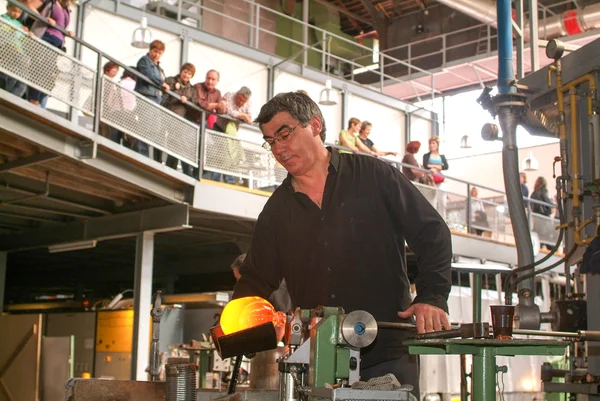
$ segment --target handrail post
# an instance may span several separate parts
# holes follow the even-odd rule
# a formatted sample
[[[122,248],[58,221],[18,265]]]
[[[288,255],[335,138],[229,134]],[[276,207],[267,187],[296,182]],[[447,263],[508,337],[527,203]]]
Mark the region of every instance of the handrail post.
[[[256,2],[255,9],[255,33],[254,48],[259,49],[260,24],[260,14],[261,6],[257,3]]]
[[[205,158],[206,131],[206,114],[204,109],[201,114],[200,131],[199,136],[199,140],[198,147],[199,145],[198,160],[198,179],[201,179],[203,175],[204,162]]]
[[[447,46],[446,39],[446,34],[443,34],[442,37],[442,66],[444,66],[445,68],[446,62],[446,44]]]
[[[471,185],[469,182],[467,185],[467,194],[466,215],[466,221],[467,233],[471,234],[471,207],[472,209],[471,200]]]
[[[308,46],[308,32],[309,8],[309,0],[303,0],[303,36],[303,41],[304,47]],[[307,66],[308,62],[308,53],[306,50],[303,55],[303,66]]]
[[[327,51],[327,36],[326,31],[323,31],[323,37],[322,42],[323,40],[322,57],[322,64],[321,68],[322,72],[325,72],[327,67],[326,64],[327,63],[326,56],[328,56]]]
[[[103,68],[102,64],[103,58],[103,54],[100,52],[98,52],[97,66],[95,87],[96,91],[94,99],[95,104],[94,111],[94,122],[93,127],[96,134],[100,134],[100,123],[102,108],[102,88]]]
[[[383,94],[384,86],[384,61],[385,59],[383,53],[379,53],[380,73],[380,90]]]

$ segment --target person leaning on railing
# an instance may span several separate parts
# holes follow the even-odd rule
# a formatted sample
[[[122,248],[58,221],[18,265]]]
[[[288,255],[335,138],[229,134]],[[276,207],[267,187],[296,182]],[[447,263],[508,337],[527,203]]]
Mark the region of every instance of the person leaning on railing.
[[[32,26],[31,31],[42,40],[59,49],[66,51],[64,44],[65,38],[63,31],[66,31],[70,22],[71,14],[70,5],[75,3],[75,0],[48,0],[43,5],[39,14],[49,20],[51,27],[44,22],[36,20]],[[28,95],[28,99],[31,103],[45,107],[47,101],[48,95],[34,88],[29,88]],[[56,70],[53,74],[57,77],[59,73],[55,62],[53,66]],[[67,31],[69,36],[73,37],[76,35],[71,31]]]
[[[137,78],[135,91],[156,103],[161,103],[162,99],[162,92],[157,86],[161,87],[165,90],[169,90],[168,85],[164,84],[165,74],[160,64],[160,60],[166,48],[165,44],[159,40],[154,40],[150,45],[149,52],[138,60],[136,70],[151,80],[156,86]],[[143,155],[149,156],[149,152],[148,145],[141,140],[137,140],[134,146],[134,150]],[[154,149],[154,159],[159,162],[162,162],[162,153],[159,149]],[[155,118],[157,124],[150,124],[157,128],[160,124],[159,120],[154,114],[147,118]]]
[[[186,63],[181,66],[180,72],[177,76],[170,77],[165,80],[165,84],[169,87],[171,91],[180,96],[180,100],[166,93],[163,95],[162,105],[181,117],[185,117],[189,110],[186,106],[187,102],[197,103],[197,93],[190,81],[193,77],[196,71],[195,66],[190,63]],[[177,169],[178,159],[171,155],[167,155],[166,165],[174,169]],[[193,176],[193,170],[192,166],[182,161],[182,171],[189,176]]]
[[[27,27],[23,25],[19,19],[23,13],[21,9],[15,5],[7,4],[6,9],[8,11],[0,16],[7,25],[2,24],[1,28],[6,31],[11,38],[10,40],[1,42],[0,47],[0,53],[7,62],[12,64],[14,70],[23,70],[29,63],[27,57],[24,53],[23,48],[23,40],[29,31]],[[5,90],[19,97],[23,96],[27,88],[25,84],[15,78],[0,72],[0,87]]]
[[[410,141],[406,146],[406,153],[402,160],[403,165],[402,168],[402,172],[409,180],[430,186],[434,186],[432,175],[418,169],[421,168],[420,167],[415,157],[419,150],[421,145],[419,141]],[[418,168],[411,168],[404,165],[412,165]]]

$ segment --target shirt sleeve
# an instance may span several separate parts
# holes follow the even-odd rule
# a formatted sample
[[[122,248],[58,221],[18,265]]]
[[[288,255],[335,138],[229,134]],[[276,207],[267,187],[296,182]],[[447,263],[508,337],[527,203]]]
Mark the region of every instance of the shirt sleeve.
[[[206,92],[202,89],[201,84],[196,84],[198,85],[194,87],[197,93],[197,103],[199,107],[205,110],[208,110],[209,103],[208,101],[208,97],[206,96]]]
[[[240,113],[233,107],[233,102],[232,98],[234,95],[230,92],[229,92],[224,95],[223,99],[225,100],[226,104],[226,114],[232,117],[237,118]]]
[[[249,296],[257,296],[267,299],[277,290],[282,279],[279,260],[277,254],[277,240],[274,234],[274,228],[269,222],[270,219],[263,212],[259,217],[255,226],[251,245],[244,262],[240,269],[241,277],[236,284],[234,290],[233,299]]]
[[[377,161],[376,174],[380,195],[384,202],[396,229],[397,237],[400,241],[404,238],[417,259],[418,275],[415,282],[417,291],[417,295],[413,303],[426,303],[440,308],[448,313],[447,299],[451,288],[451,268],[452,250],[450,230],[443,219],[419,191],[409,180],[396,169],[381,161]]]
[[[440,155],[440,156],[442,160],[442,170],[448,170],[449,166],[449,165],[445,156],[444,155]]]

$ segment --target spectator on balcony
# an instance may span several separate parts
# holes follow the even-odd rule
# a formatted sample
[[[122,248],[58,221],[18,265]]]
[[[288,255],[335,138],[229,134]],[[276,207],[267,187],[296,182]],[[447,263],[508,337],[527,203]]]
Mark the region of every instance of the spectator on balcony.
[[[402,160],[403,165],[402,168],[402,172],[409,180],[423,184],[433,186],[433,180],[431,175],[418,169],[422,167],[418,163],[415,157],[419,150],[421,145],[419,141],[410,141],[406,146],[406,153]],[[406,165],[411,165],[417,168],[411,168]]]
[[[361,122],[357,118],[351,117],[348,122],[348,130],[341,130],[339,134],[339,145],[350,149],[352,152],[345,150],[339,150],[340,153],[352,153],[361,152],[369,154],[373,154],[373,152],[356,137],[359,131],[361,126]]]
[[[195,85],[195,89],[197,90],[198,106],[203,109],[211,113],[223,114],[226,110],[226,105],[222,97],[221,93],[216,87],[220,79],[220,75],[218,71],[212,69],[207,72],[204,82]],[[207,117],[207,128],[212,129],[217,119],[216,114],[209,114]],[[192,118],[200,125],[202,117],[200,113],[194,113]]]
[[[69,36],[74,37],[75,35],[73,31],[67,31],[68,26],[70,22],[71,15],[70,4],[74,4],[76,0],[50,0],[45,2],[39,14],[49,20],[50,26],[41,21],[35,21],[32,26],[31,31],[42,40],[63,51],[67,51],[64,45],[65,37],[63,30],[67,32]],[[48,95],[36,89],[30,87],[28,91],[28,100],[32,103],[46,108],[46,104]],[[52,80],[55,80],[59,73],[55,63],[46,63],[47,67],[54,70],[45,75],[52,75]]]
[[[194,65],[190,63],[185,63],[182,66],[178,75],[166,79],[165,82],[172,92],[180,96],[180,100],[168,94],[164,94],[162,105],[181,117],[185,117],[189,109],[186,106],[187,103],[197,103],[197,93],[190,81],[194,76],[196,69]],[[177,170],[178,159],[171,155],[167,155],[166,165]],[[189,164],[182,161],[182,171],[189,176],[193,176],[193,168]]]
[[[526,173],[522,172],[520,174],[519,172],[521,190],[523,198],[529,198],[529,189],[527,185],[527,178]],[[529,201],[528,201],[524,199],[525,209],[529,208]]]
[[[121,112],[122,106],[119,89],[117,84],[103,85],[103,94],[106,98],[103,103],[105,108],[102,113],[110,119],[117,117],[117,114]],[[117,143],[121,141],[121,133],[116,129],[103,122],[100,122],[100,134],[105,137],[110,139]],[[112,61],[108,61],[103,67],[103,72],[106,77],[112,81],[115,79],[120,68],[118,64]]]
[[[227,133],[233,133],[238,130],[241,122],[248,124],[252,124],[251,107],[251,103],[250,98],[252,94],[251,90],[247,87],[243,86],[236,92],[227,92],[223,98],[225,105],[225,114],[233,118],[231,119],[219,116],[214,127],[215,130]]]
[[[479,236],[483,235],[483,228],[490,227],[487,219],[487,215],[485,211],[483,202],[478,198],[478,190],[475,186],[471,188],[470,195],[470,217],[471,225],[476,226],[471,228],[471,233]]]
[[[363,121],[360,129],[358,139],[371,151],[374,156],[397,156],[397,152],[385,151],[381,151],[376,148],[373,142],[369,137],[372,128],[372,124],[367,121]]]
[[[444,181],[446,177],[440,172],[449,168],[449,167],[446,157],[439,153],[440,138],[436,136],[430,138],[428,143],[430,151],[423,156],[423,167],[430,170],[433,175],[433,181],[438,189],[436,198],[435,207],[445,220],[446,218],[446,195],[444,191],[442,191],[440,187]]]
[[[3,30],[7,31],[11,39],[3,43],[0,47],[0,52],[12,65],[15,70],[22,70],[27,67],[28,62],[23,50],[23,42],[26,32],[30,31],[26,28],[19,19],[23,13],[21,9],[15,5],[7,4],[6,9],[8,11],[0,16],[10,27],[3,27]],[[27,89],[26,85],[20,81],[4,73],[0,73],[0,84],[2,88],[18,97],[22,97]]]
[[[549,204],[553,204],[549,196],[547,186],[547,182],[544,177],[540,176],[537,179],[534,185],[534,189],[532,193],[530,198],[534,200],[540,201]],[[550,216],[552,212],[551,206],[547,205],[543,205],[538,203],[532,202],[532,212],[545,216]]]
[[[222,132],[237,138],[237,132],[241,122],[248,124],[252,123],[250,98],[252,93],[248,87],[243,86],[236,92],[227,92],[223,98],[225,105],[225,114],[231,118],[223,116],[219,116],[213,128],[214,130]],[[245,153],[239,141],[235,140],[226,140],[219,143],[226,142],[226,148],[222,149],[218,152],[221,156],[217,162],[216,154],[211,159],[226,169],[233,171],[239,170],[241,164],[245,159]],[[221,180],[221,174],[209,171],[203,172],[203,178],[219,181]],[[238,183],[236,177],[228,175],[223,175],[223,178],[226,183],[234,184]]]
[[[135,92],[136,81],[136,77],[134,73],[126,69],[125,68],[119,82],[124,89],[121,91],[122,111],[125,114],[133,113],[136,107],[136,100],[135,95],[130,92]],[[137,139],[120,131],[119,132],[123,139],[123,145],[129,148],[133,149],[137,140]],[[136,70],[136,66],[129,66],[129,69]],[[130,120],[128,115],[126,120]]]
[[[159,40],[154,40],[150,45],[149,52],[138,60],[136,69],[143,75],[149,79],[153,84],[139,78],[137,79],[136,84],[135,91],[156,103],[161,103],[162,99],[162,92],[160,88],[166,91],[169,89],[167,84],[165,84],[165,74],[160,64],[160,60],[166,48],[165,44]],[[149,156],[149,152],[148,145],[141,140],[137,140],[133,149],[146,156]],[[159,149],[154,149],[154,159],[160,163],[162,162],[162,153]],[[156,126],[160,126],[160,122],[156,120]],[[151,118],[156,116],[148,116]]]

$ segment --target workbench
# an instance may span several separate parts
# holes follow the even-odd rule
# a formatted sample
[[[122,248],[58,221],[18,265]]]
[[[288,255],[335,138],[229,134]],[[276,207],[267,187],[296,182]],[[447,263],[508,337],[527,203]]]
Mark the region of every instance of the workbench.
[[[552,356],[564,354],[568,343],[563,341],[526,339],[526,340],[465,339],[464,339],[434,339],[430,340],[408,340],[403,343],[409,347],[409,354],[426,355],[473,355],[473,365],[471,374],[472,384],[472,401],[496,401],[496,374],[498,370],[496,363],[496,356],[543,355]]]

